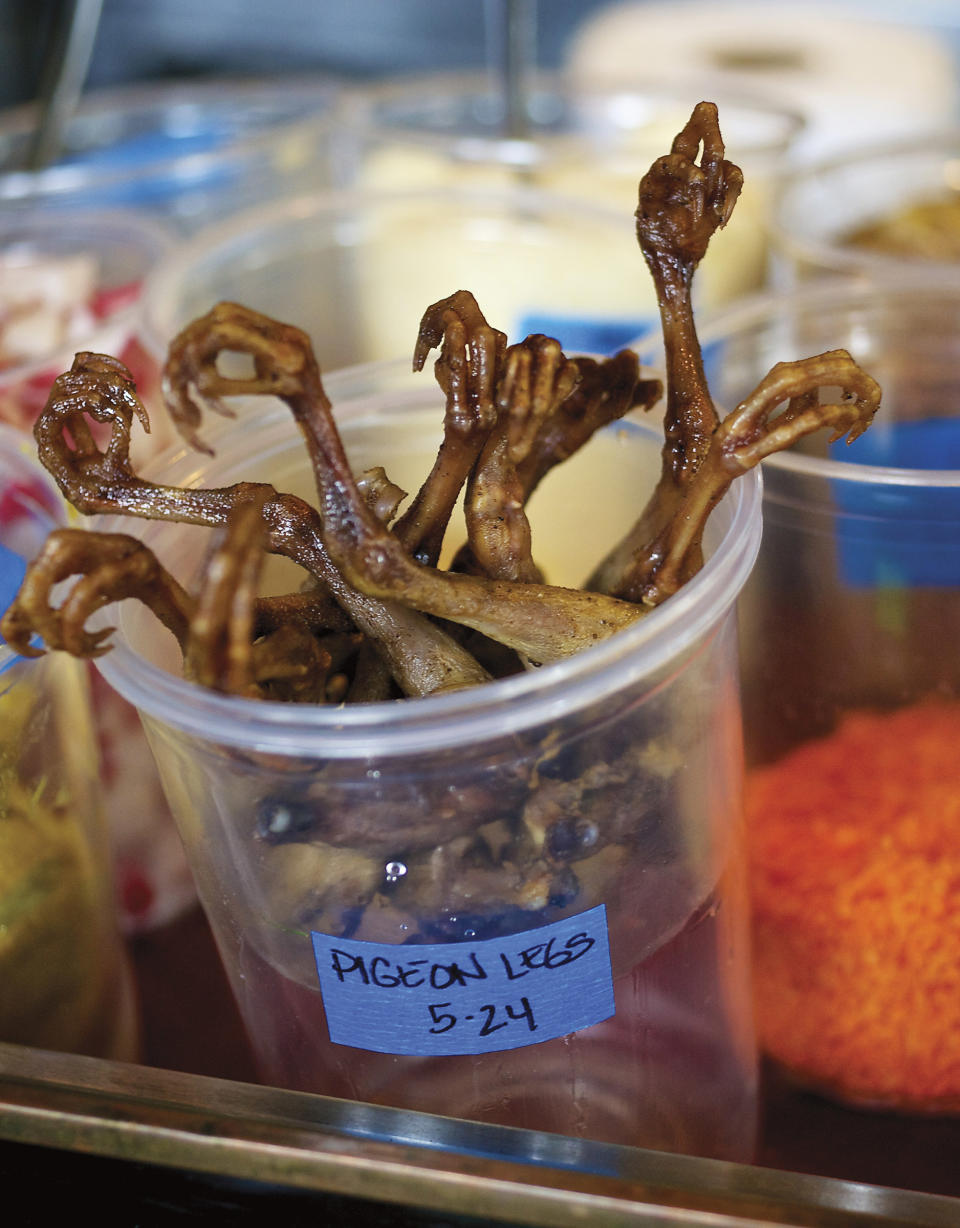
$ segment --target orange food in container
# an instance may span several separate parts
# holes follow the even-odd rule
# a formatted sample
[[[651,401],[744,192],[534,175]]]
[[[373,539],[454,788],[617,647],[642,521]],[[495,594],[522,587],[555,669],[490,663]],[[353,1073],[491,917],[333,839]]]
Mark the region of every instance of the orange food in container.
[[[799,747],[774,764],[753,772],[748,788],[758,1026],[767,1052],[801,1078],[851,1101],[923,1111],[960,1110],[960,793],[955,776],[960,742],[960,703],[929,701],[888,713],[848,713],[833,734]]]

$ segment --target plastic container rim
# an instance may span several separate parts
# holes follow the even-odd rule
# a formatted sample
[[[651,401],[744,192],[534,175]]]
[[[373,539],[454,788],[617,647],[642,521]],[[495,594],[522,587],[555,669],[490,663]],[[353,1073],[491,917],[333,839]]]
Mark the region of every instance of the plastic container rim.
[[[920,273],[913,267],[907,276],[892,284],[872,282],[865,278],[812,283],[790,293],[765,292],[746,297],[737,304],[717,312],[697,328],[702,345],[724,341],[755,327],[775,320],[784,309],[808,311],[867,301],[876,295],[914,296],[950,294],[960,304],[960,287],[956,280],[939,282]],[[783,451],[764,458],[763,467],[853,484],[927,488],[960,487],[960,469],[935,470],[881,466],[812,457],[797,452]],[[650,347],[642,340],[635,346],[642,352]]]
[[[597,100],[630,97],[677,102],[689,101],[689,112],[714,89],[719,99],[721,131],[723,127],[723,107],[737,108],[780,121],[782,135],[734,150],[741,158],[785,154],[808,124],[801,112],[787,105],[744,91],[733,91],[728,84],[709,80],[655,80],[638,84],[626,82],[597,83],[581,82],[558,71],[541,70],[530,74],[528,86],[531,94],[550,95],[561,98]],[[445,95],[496,97],[500,88],[490,75],[478,71],[463,73],[410,73],[389,78],[369,87],[345,87],[343,98],[348,122],[366,137],[400,137],[428,145],[450,146],[450,142],[467,138],[486,142],[491,145],[525,143],[533,145],[554,135],[548,128],[527,138],[440,131],[408,123],[391,123],[378,118],[377,109],[388,104],[415,100],[434,101]],[[647,168],[639,167],[638,180]]]
[[[215,255],[239,243],[255,244],[257,234],[326,217],[344,216],[348,220],[363,208],[383,209],[429,199],[441,208],[445,203],[483,207],[513,205],[523,211],[590,219],[602,225],[625,225],[622,212],[615,207],[528,187],[446,187],[407,188],[384,192],[371,188],[330,188],[263,203],[203,228],[190,238],[180,241],[147,277],[142,298],[143,307],[141,339],[151,354],[162,361],[172,336],[171,305],[176,301],[174,292],[187,271],[209,262]]]
[[[177,241],[171,230],[160,220],[128,210],[95,210],[71,211],[68,219],[51,207],[49,214],[42,207],[39,212],[28,214],[11,213],[0,219],[0,246],[4,245],[4,232],[21,232],[24,242],[36,242],[39,253],[47,254],[49,250],[43,247],[44,236],[49,233],[67,237],[62,250],[71,253],[86,253],[92,250],[83,244],[77,231],[96,234],[102,232],[108,241],[104,247],[91,251],[94,256],[108,250],[110,238],[126,232],[143,241],[142,246],[151,255],[141,277],[142,287],[135,300],[97,322],[97,330],[120,326],[139,327],[145,305],[146,289],[153,271],[160,268],[177,250]],[[17,383],[49,371],[52,363],[84,348],[75,342],[69,341],[39,358],[5,367],[0,373],[0,386]]]
[[[731,523],[701,571],[667,601],[636,624],[571,657],[535,671],[445,695],[344,707],[313,706],[222,696],[169,673],[138,655],[122,640],[123,614],[112,607],[108,618],[118,626],[112,649],[96,662],[107,682],[144,714],[204,742],[299,757],[336,758],[400,756],[496,739],[565,715],[599,701],[682,658],[687,651],[716,628],[736,600],[756,560],[761,536],[761,476],[756,468],[735,482],[724,501]],[[384,362],[350,369],[328,379],[327,390],[333,401],[344,376],[398,365]],[[640,422],[635,427],[659,443],[659,433]],[[264,430],[277,419],[263,419]]]
[[[940,153],[960,161],[960,127],[941,127],[910,137],[876,144],[807,164],[785,174],[778,186],[769,224],[772,245],[796,261],[805,261],[849,275],[861,274],[891,279],[914,275],[920,266],[931,284],[942,278],[944,285],[957,284],[958,272],[956,265],[942,266],[933,261],[922,263],[871,251],[850,249],[818,238],[804,235],[798,236],[786,217],[793,192],[818,179],[839,173],[849,173],[858,166],[901,157],[911,158]]]
[[[227,77],[204,81],[174,80],[143,85],[104,88],[86,96],[76,112],[79,119],[119,110],[123,114],[221,102],[227,104],[226,93],[239,94],[239,106],[249,99],[292,96],[300,92],[327,103],[327,110],[313,115],[305,114],[240,133],[213,151],[174,154],[132,169],[126,168],[95,169],[85,164],[58,164],[35,171],[0,168],[0,199],[16,202],[33,198],[55,200],[62,193],[87,189],[106,190],[119,183],[125,186],[155,179],[175,177],[178,168],[188,167],[197,171],[238,159],[244,160],[272,147],[278,138],[333,127],[336,110],[345,87],[338,79],[315,80],[306,76],[283,80],[253,77]],[[0,117],[0,135],[15,136],[32,131],[36,125],[36,104],[29,103],[11,108]]]

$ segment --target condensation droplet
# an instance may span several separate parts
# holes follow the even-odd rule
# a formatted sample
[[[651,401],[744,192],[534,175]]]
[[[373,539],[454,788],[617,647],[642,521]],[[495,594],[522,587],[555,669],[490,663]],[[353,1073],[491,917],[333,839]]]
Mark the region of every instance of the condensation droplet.
[[[388,884],[394,884],[407,874],[407,866],[403,863],[399,861],[391,861],[386,863],[384,870],[385,879]]]

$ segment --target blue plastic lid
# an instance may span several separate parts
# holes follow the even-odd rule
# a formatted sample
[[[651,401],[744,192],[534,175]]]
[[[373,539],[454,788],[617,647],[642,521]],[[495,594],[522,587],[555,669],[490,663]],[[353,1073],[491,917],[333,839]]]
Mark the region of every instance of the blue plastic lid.
[[[60,164],[90,166],[100,170],[113,170],[140,171],[182,157],[218,151],[231,134],[221,126],[210,126],[180,135],[160,130],[149,131],[125,137],[109,145],[97,146],[84,150],[68,152]]]
[[[26,562],[21,556],[0,543],[0,611],[5,611],[13,600],[22,582],[26,569]]]
[[[217,153],[231,139],[231,133],[222,126],[209,126],[181,135],[159,130],[144,132],[120,139],[114,143],[68,154],[61,162],[61,166],[86,167],[104,177],[106,182],[85,188],[84,192],[89,202],[109,206],[140,204],[164,200],[182,193],[187,186],[208,188],[225,184],[237,172],[217,159],[185,166],[184,159]]]
[[[0,543],[0,611],[5,611],[11,603],[19,588],[26,570],[26,562],[21,556]],[[23,659],[17,654],[9,653],[1,639],[0,641],[0,673],[4,672],[17,662]]]

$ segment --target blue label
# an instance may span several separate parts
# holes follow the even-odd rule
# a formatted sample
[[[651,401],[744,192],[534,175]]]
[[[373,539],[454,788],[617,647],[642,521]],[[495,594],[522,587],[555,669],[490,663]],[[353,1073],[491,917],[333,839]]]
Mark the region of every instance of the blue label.
[[[604,356],[613,354],[630,345],[659,325],[659,317],[583,317],[530,310],[521,315],[514,335],[520,337],[540,333],[556,339],[567,354],[580,353]]]
[[[840,565],[845,582],[857,587],[879,587],[960,586],[960,487],[837,481],[831,484],[838,507],[837,536]],[[889,424],[876,423],[850,446],[838,442],[831,447],[830,457],[847,463],[918,469],[955,469],[960,467],[960,425],[956,420],[940,419]]]
[[[601,905],[576,916],[515,935],[474,942],[402,946],[343,939],[315,932],[311,934],[330,1038],[335,1043],[382,1053],[416,1056],[473,1055],[516,1048],[555,1039],[613,1017],[615,1010],[605,907]]]

